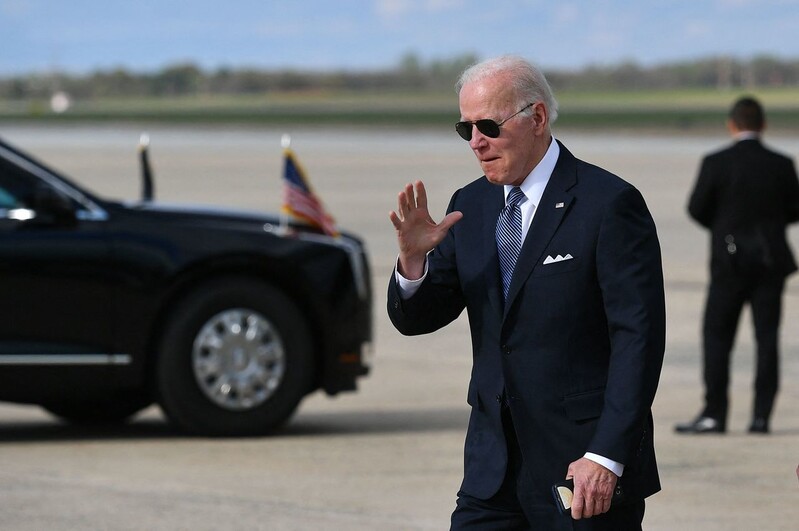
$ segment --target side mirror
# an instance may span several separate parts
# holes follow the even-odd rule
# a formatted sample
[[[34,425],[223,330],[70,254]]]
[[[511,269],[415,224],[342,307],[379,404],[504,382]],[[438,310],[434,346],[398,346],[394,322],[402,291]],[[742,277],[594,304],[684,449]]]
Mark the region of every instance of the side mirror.
[[[37,188],[33,195],[31,208],[35,211],[34,223],[40,225],[44,224],[48,225],[53,224],[67,226],[73,226],[77,224],[77,218],[73,202],[67,197],[50,187],[44,185]]]

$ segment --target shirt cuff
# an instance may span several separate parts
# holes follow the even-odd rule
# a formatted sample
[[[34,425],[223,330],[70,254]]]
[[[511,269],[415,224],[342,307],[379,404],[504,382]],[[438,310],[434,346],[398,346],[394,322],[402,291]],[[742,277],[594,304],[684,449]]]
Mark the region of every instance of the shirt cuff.
[[[599,455],[590,452],[586,452],[584,457],[606,468],[616,475],[617,477],[621,477],[623,473],[624,469],[624,465]]]
[[[399,266],[399,257],[398,255],[395,265],[395,278],[397,282],[400,296],[403,300],[406,300],[413,296],[420,287],[428,272],[428,263],[426,259],[422,276],[416,280],[411,280],[407,279],[398,272]]]

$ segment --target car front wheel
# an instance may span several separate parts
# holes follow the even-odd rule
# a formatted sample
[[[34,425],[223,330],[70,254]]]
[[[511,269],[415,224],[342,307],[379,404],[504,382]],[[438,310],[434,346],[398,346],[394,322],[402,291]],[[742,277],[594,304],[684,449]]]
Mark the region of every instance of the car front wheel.
[[[228,279],[207,285],[191,294],[174,311],[162,340],[156,370],[156,377],[160,405],[172,422],[187,431],[198,434],[227,436],[264,434],[279,426],[289,418],[312,385],[314,372],[312,346],[306,321],[295,303],[279,290],[260,282],[240,279]]]

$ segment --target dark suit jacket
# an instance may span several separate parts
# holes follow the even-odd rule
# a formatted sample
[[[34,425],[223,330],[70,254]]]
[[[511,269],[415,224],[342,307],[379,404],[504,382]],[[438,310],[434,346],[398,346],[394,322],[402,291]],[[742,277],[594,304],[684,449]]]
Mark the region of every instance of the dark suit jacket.
[[[798,269],[786,239],[786,225],[799,219],[799,183],[792,160],[765,148],[758,139],[740,141],[725,149],[709,155],[703,159],[695,187],[690,197],[688,211],[695,220],[711,231],[711,270],[712,274],[741,273],[762,271],[785,276]]]
[[[402,334],[426,334],[447,325],[467,308],[473,348],[473,367],[467,400],[472,407],[465,445],[465,470],[462,491],[484,500],[498,491],[505,473],[507,454],[500,414],[500,397],[506,393],[526,470],[534,479],[540,504],[552,506],[551,485],[565,477],[568,465],[589,451],[625,464],[623,483],[629,496],[644,498],[660,489],[653,445],[651,407],[659,377],[665,347],[665,312],[661,256],[655,226],[639,191],[607,171],[578,160],[561,144],[561,153],[525,240],[510,287],[508,301],[504,305],[494,233],[497,217],[504,204],[503,188],[480,178],[454,193],[449,208],[465,214],[429,257],[429,273],[416,294],[403,302],[392,274],[387,306],[392,322]],[[574,258],[544,265],[546,258],[569,254]]]

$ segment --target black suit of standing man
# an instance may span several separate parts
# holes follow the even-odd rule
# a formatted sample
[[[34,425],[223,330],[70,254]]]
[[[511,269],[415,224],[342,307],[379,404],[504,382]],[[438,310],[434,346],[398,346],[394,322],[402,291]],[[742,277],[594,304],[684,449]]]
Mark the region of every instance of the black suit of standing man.
[[[675,426],[679,433],[723,433],[726,429],[730,356],[742,307],[747,301],[751,307],[757,344],[757,362],[752,420],[749,431],[753,433],[768,433],[770,419],[778,387],[778,330],[781,313],[781,298],[786,277],[797,268],[786,239],[786,226],[799,219],[799,183],[793,161],[764,147],[759,138],[766,124],[763,109],[755,99],[746,97],[737,101],[731,109],[727,126],[736,143],[703,159],[695,187],[690,197],[688,211],[697,222],[710,230],[711,243],[710,282],[705,310],[703,331],[705,407],[696,420]]]
[[[655,226],[642,197],[634,187],[606,171],[577,159],[551,135],[550,125],[556,118],[557,104],[542,73],[521,58],[503,57],[470,67],[457,83],[462,121],[456,127],[478,159],[485,176],[454,192],[445,219],[437,225],[429,215],[423,183],[408,184],[398,197],[398,210],[389,215],[397,231],[400,253],[388,291],[388,310],[395,327],[404,334],[426,334],[447,325],[467,309],[473,347],[473,367],[467,400],[472,409],[465,444],[464,476],[452,520],[452,529],[605,529],[619,531],[641,529],[645,498],[661,489],[654,454],[651,406],[659,379],[665,344],[665,311],[661,257]],[[498,217],[506,208],[506,197],[517,185],[525,195],[520,205],[521,251],[504,287],[498,249]],[[551,490],[553,484],[573,477],[575,488],[570,517],[558,513]],[[617,482],[626,495],[626,503],[609,505]]]

